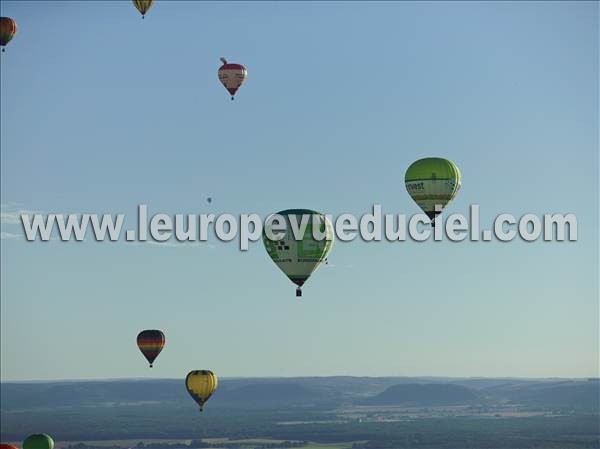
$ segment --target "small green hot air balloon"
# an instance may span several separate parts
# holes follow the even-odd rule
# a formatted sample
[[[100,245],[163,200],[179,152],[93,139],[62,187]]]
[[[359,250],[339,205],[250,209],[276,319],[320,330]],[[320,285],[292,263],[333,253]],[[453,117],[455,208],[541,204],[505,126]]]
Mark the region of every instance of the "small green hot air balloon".
[[[332,247],[334,238],[334,230],[330,220],[324,215],[316,211],[304,209],[289,209],[277,213],[282,219],[282,230],[275,227],[276,223],[267,221],[263,234],[263,242],[270,257],[289,279],[297,285],[296,297],[302,296],[301,288],[314,271],[325,261]],[[298,241],[294,236],[293,229],[302,230],[303,216],[306,223],[306,226]],[[283,238],[279,240],[273,240],[269,238],[268,231],[275,235],[284,234]],[[321,240],[314,237],[325,236]],[[317,229],[313,232],[315,225]]]
[[[448,203],[454,199],[461,187],[461,175],[457,166],[451,161],[446,159],[433,157],[416,160],[407,170],[405,176],[405,185],[408,192],[412,198],[431,220],[432,227],[434,226],[435,218]],[[438,211],[434,210],[436,205],[440,206]]]
[[[24,440],[23,445],[23,449],[54,449],[54,441],[49,435],[45,434],[34,434],[29,436]]]

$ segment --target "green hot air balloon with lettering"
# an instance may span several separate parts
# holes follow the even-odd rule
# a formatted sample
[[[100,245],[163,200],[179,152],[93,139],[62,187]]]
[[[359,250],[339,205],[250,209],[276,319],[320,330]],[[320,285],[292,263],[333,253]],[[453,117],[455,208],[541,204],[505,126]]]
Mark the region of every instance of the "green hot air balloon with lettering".
[[[54,441],[49,435],[45,434],[34,434],[29,436],[24,440],[23,445],[23,449],[54,449]]]
[[[332,223],[325,215],[315,211],[306,209],[288,209],[277,213],[267,219],[263,233],[263,242],[269,256],[291,281],[297,285],[296,297],[302,296],[302,287],[314,271],[325,261],[333,245],[334,237],[334,232]],[[277,240],[272,237],[283,237]],[[295,236],[293,230],[297,231]]]
[[[433,227],[436,219],[435,218],[456,196],[461,186],[461,174],[459,169],[455,163],[447,159],[434,157],[430,157],[415,161],[407,170],[405,176],[405,185],[408,192],[411,197],[430,219]]]

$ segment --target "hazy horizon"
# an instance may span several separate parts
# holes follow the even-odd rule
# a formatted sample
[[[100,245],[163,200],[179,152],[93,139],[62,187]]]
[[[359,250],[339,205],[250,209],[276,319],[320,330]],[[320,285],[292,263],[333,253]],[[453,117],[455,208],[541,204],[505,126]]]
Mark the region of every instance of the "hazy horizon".
[[[265,379],[295,379],[318,378],[368,378],[379,379],[388,378],[392,379],[396,378],[401,379],[454,379],[458,380],[462,379],[475,380],[479,379],[484,380],[536,380],[538,381],[553,380],[595,381],[600,379],[596,377],[528,377],[502,376],[493,377],[475,376],[459,376],[427,375],[413,375],[409,376],[395,375],[368,376],[354,375],[329,375],[325,376],[299,375],[293,375],[289,376],[220,376],[219,379],[224,380],[242,380]],[[42,379],[2,380],[3,383],[43,383],[66,382],[127,381],[144,381],[181,380],[184,378],[170,377],[125,377],[121,378],[92,378],[72,379],[68,378]]]

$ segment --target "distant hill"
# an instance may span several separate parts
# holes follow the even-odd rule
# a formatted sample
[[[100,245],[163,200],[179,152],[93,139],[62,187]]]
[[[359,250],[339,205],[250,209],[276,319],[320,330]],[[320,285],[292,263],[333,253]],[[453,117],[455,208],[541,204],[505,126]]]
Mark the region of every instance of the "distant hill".
[[[136,403],[143,402],[169,402],[187,399],[183,381],[167,380],[117,380],[113,381],[54,382],[50,383],[0,383],[0,407],[4,410],[19,409],[64,407],[77,406]]]
[[[305,400],[308,398],[318,398],[318,394],[298,384],[292,383],[258,383],[229,389],[223,392],[219,396],[222,401],[234,401],[238,400],[247,401],[256,401],[261,402],[268,401]]]
[[[7,410],[49,409],[64,407],[132,405],[147,403],[191,404],[191,400],[185,387],[183,380],[115,380],[109,381],[56,382],[50,383],[0,383],[0,409]],[[220,381],[219,387],[210,401],[211,408],[218,407],[241,408],[262,408],[274,406],[286,406],[290,407],[318,405],[323,407],[336,404],[341,395],[335,388],[319,386],[313,388],[293,380],[240,379]]]
[[[532,382],[525,384],[510,384],[484,390],[486,394],[499,399],[507,399],[515,403],[544,406],[557,407],[569,407],[581,409],[588,409],[597,411],[600,407],[600,382],[593,380],[586,381],[554,381]]]
[[[333,408],[343,404],[388,405],[441,405],[469,403],[480,398],[487,403],[509,402],[530,406],[564,407],[578,409],[599,410],[600,384],[597,380],[540,379],[485,379],[387,378],[345,377],[332,377],[223,379],[210,402],[211,408],[224,408],[235,409],[309,407]],[[94,407],[139,405],[147,403],[187,407],[193,404],[185,388],[183,379],[130,380],[124,380],[0,383],[0,408],[4,411],[88,407]]]
[[[336,390],[323,391],[319,391],[313,388],[309,388],[298,383],[292,382],[265,382],[263,383],[256,383],[225,389],[217,394],[215,394],[215,403],[221,403],[224,405],[239,405],[245,407],[262,407],[271,405],[276,406],[284,405],[293,406],[319,405],[338,400],[340,395]]]
[[[357,426],[352,414],[362,415],[364,411],[351,405],[398,406],[432,408],[438,406],[475,404],[489,410],[506,407],[522,410],[549,410],[553,418],[540,417],[515,420],[503,418],[480,419],[467,425],[461,444],[473,437],[473,429],[487,429],[495,419],[505,432],[500,439],[504,440],[511,434],[504,425],[518,421],[514,428],[518,438],[531,431],[530,422],[540,422],[539,436],[560,435],[555,423],[562,422],[569,435],[581,435],[586,442],[596,441],[589,428],[597,430],[600,382],[568,379],[481,379],[341,377],[222,379],[217,390],[202,414],[186,392],[183,379],[139,379],[92,381],[30,382],[0,382],[0,441],[19,441],[37,429],[43,429],[60,440],[82,441],[104,439],[168,438],[191,439],[201,436],[226,436],[240,438],[271,436],[278,440],[365,441],[397,430],[401,435],[405,425],[414,426],[409,435],[423,434],[423,420],[398,425],[367,421]],[[431,431],[442,432],[428,445],[415,445],[413,439],[403,439],[408,446],[396,445],[386,447],[442,447],[448,436],[454,434],[458,420],[451,419],[445,429],[432,424]],[[573,446],[558,438],[550,445],[537,447],[570,448],[598,447],[586,445]],[[508,447],[490,443],[484,447]],[[341,415],[340,422],[330,423]],[[526,447],[516,444],[509,447]]]
[[[417,406],[440,405],[458,405],[471,403],[477,399],[478,395],[472,390],[463,386],[443,383],[436,383],[420,384],[413,383],[409,384],[399,384],[390,387],[378,395],[356,402],[360,405],[394,405]]]

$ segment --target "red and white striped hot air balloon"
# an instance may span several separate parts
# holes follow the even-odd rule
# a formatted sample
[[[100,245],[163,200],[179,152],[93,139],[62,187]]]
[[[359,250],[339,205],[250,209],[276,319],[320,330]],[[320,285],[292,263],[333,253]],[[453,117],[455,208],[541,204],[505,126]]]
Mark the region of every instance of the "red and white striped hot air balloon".
[[[231,100],[233,100],[236,92],[246,79],[247,75],[247,70],[242,64],[228,63],[225,58],[220,58],[223,64],[218,71],[218,76],[220,81],[231,95]]]

